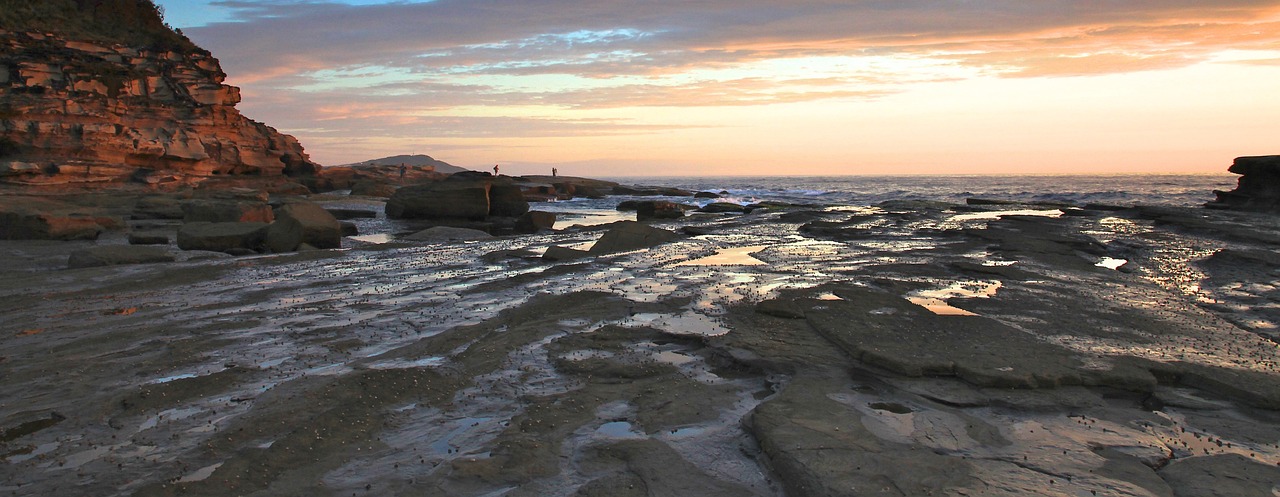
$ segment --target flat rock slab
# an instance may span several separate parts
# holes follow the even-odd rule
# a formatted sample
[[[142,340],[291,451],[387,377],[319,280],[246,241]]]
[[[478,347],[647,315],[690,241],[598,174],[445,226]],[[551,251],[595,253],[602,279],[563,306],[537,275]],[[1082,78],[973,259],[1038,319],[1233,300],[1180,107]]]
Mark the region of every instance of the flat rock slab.
[[[1280,467],[1266,465],[1237,454],[1194,457],[1177,460],[1162,469],[1159,473],[1170,485],[1176,497],[1224,497],[1247,496],[1270,497],[1276,494],[1276,489],[1280,484]]]

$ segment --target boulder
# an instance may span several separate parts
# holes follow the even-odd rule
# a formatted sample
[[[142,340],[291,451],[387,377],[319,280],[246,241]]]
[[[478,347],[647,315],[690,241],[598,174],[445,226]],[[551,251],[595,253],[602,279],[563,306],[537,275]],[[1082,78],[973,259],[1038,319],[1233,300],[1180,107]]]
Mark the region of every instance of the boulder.
[[[266,202],[254,200],[222,199],[193,199],[181,202],[181,207],[184,214],[183,219],[185,223],[202,222],[216,223],[251,222],[270,223],[275,219],[272,209]]]
[[[245,253],[244,251],[256,251],[262,248],[265,240],[268,224],[259,222],[222,222],[218,223],[202,222],[184,224],[178,231],[177,240],[178,247],[183,250],[203,250],[208,251]]]
[[[443,226],[436,226],[410,235],[403,238],[405,240],[427,242],[445,242],[479,240],[493,238],[493,236],[481,230]]]
[[[1280,212],[1280,155],[1267,156],[1237,157],[1228,171],[1240,175],[1236,188],[1229,192],[1215,191],[1217,199],[1205,205],[1210,208],[1273,212]]]
[[[679,239],[680,235],[672,231],[656,228],[634,221],[622,221],[613,224],[611,228],[596,242],[588,252],[593,255],[621,252],[649,248],[664,243]]]
[[[172,262],[176,260],[174,255],[167,248],[150,246],[117,245],[97,246],[76,250],[71,253],[68,262],[68,268],[80,268],[129,264],[138,264]]]
[[[339,221],[340,225],[342,236],[356,236],[359,234],[359,230],[356,224],[349,221]]]
[[[267,247],[276,253],[293,251],[304,243],[319,249],[341,248],[342,229],[338,220],[326,210],[316,204],[304,202],[284,204],[276,212],[276,220],[267,228],[266,239]]]
[[[700,199],[717,199],[722,196],[718,194],[713,192],[708,192],[702,191],[704,192],[698,192],[694,194],[694,197]]]
[[[725,202],[713,202],[698,210],[698,212],[709,213],[745,213],[750,211],[747,207],[737,204]]]
[[[637,220],[648,220],[677,219],[683,217],[686,206],[668,201],[642,201],[637,204]]]
[[[444,181],[409,186],[399,189],[389,199],[385,208],[388,218],[398,219],[459,220],[482,221],[491,216],[516,217],[528,212],[528,204],[524,199],[519,188],[511,180],[504,178],[494,178],[484,173],[457,173]]]
[[[548,212],[536,211],[530,211],[520,216],[517,220],[515,228],[516,232],[526,234],[533,234],[543,230],[552,230],[556,221],[556,214]]]

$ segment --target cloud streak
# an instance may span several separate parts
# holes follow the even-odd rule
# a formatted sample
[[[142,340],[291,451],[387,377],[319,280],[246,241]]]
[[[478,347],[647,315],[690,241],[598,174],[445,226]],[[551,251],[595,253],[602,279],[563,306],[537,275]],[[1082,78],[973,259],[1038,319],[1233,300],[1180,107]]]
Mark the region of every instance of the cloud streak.
[[[1068,0],[826,0],[783,2],[772,0],[693,0],[689,1],[447,0],[360,5],[314,0],[221,0],[210,3],[227,10],[234,21],[185,28],[186,33],[221,59],[234,84],[245,87],[245,108],[287,128],[326,129],[357,136],[460,133],[467,136],[598,136],[680,128],[682,123],[647,123],[596,117],[537,119],[527,108],[566,112],[658,107],[687,108],[770,106],[797,102],[875,100],[915,85],[981,77],[1024,78],[1103,75],[1184,67],[1208,61],[1226,50],[1280,51],[1280,7],[1274,1],[1114,0],[1087,2]],[[486,114],[512,108],[527,110],[494,117]],[[1247,64],[1275,64],[1265,56]]]

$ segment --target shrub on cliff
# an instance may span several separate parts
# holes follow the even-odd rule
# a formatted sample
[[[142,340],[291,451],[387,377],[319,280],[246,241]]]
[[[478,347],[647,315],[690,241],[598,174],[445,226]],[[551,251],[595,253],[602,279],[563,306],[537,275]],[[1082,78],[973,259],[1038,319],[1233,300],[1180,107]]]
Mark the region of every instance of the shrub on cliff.
[[[182,35],[172,30],[163,20],[163,9],[149,0],[0,0],[0,29],[18,32],[43,32],[54,33],[69,39],[122,44],[133,47],[186,52],[200,49]]]

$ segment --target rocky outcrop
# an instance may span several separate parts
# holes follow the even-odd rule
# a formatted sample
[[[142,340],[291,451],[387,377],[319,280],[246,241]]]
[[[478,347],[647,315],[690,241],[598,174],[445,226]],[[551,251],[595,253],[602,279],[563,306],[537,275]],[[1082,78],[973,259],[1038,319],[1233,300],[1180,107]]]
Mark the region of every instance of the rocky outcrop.
[[[266,179],[315,174],[320,167],[311,162],[296,139],[242,116],[234,107],[240,100],[239,88],[223,84],[225,77],[216,59],[206,51],[144,48],[78,41],[47,34],[0,31],[0,154],[0,184],[50,186],[137,183],[158,187],[197,184],[214,177],[239,176]]]
[[[1280,155],[1267,156],[1237,157],[1228,171],[1240,175],[1236,189],[1228,192],[1215,190],[1216,200],[1205,206],[1210,208],[1275,212],[1280,212]]]
[[[50,199],[31,197],[12,196],[4,198],[0,205],[0,239],[17,240],[26,239],[73,240],[96,239],[101,233],[109,229],[123,227],[122,219],[102,215],[84,208]]]
[[[486,173],[457,173],[443,181],[409,186],[398,189],[385,205],[388,218],[397,219],[453,220],[484,221],[491,216],[506,217],[517,217],[528,211],[529,207],[520,190],[509,178],[491,176]]]

